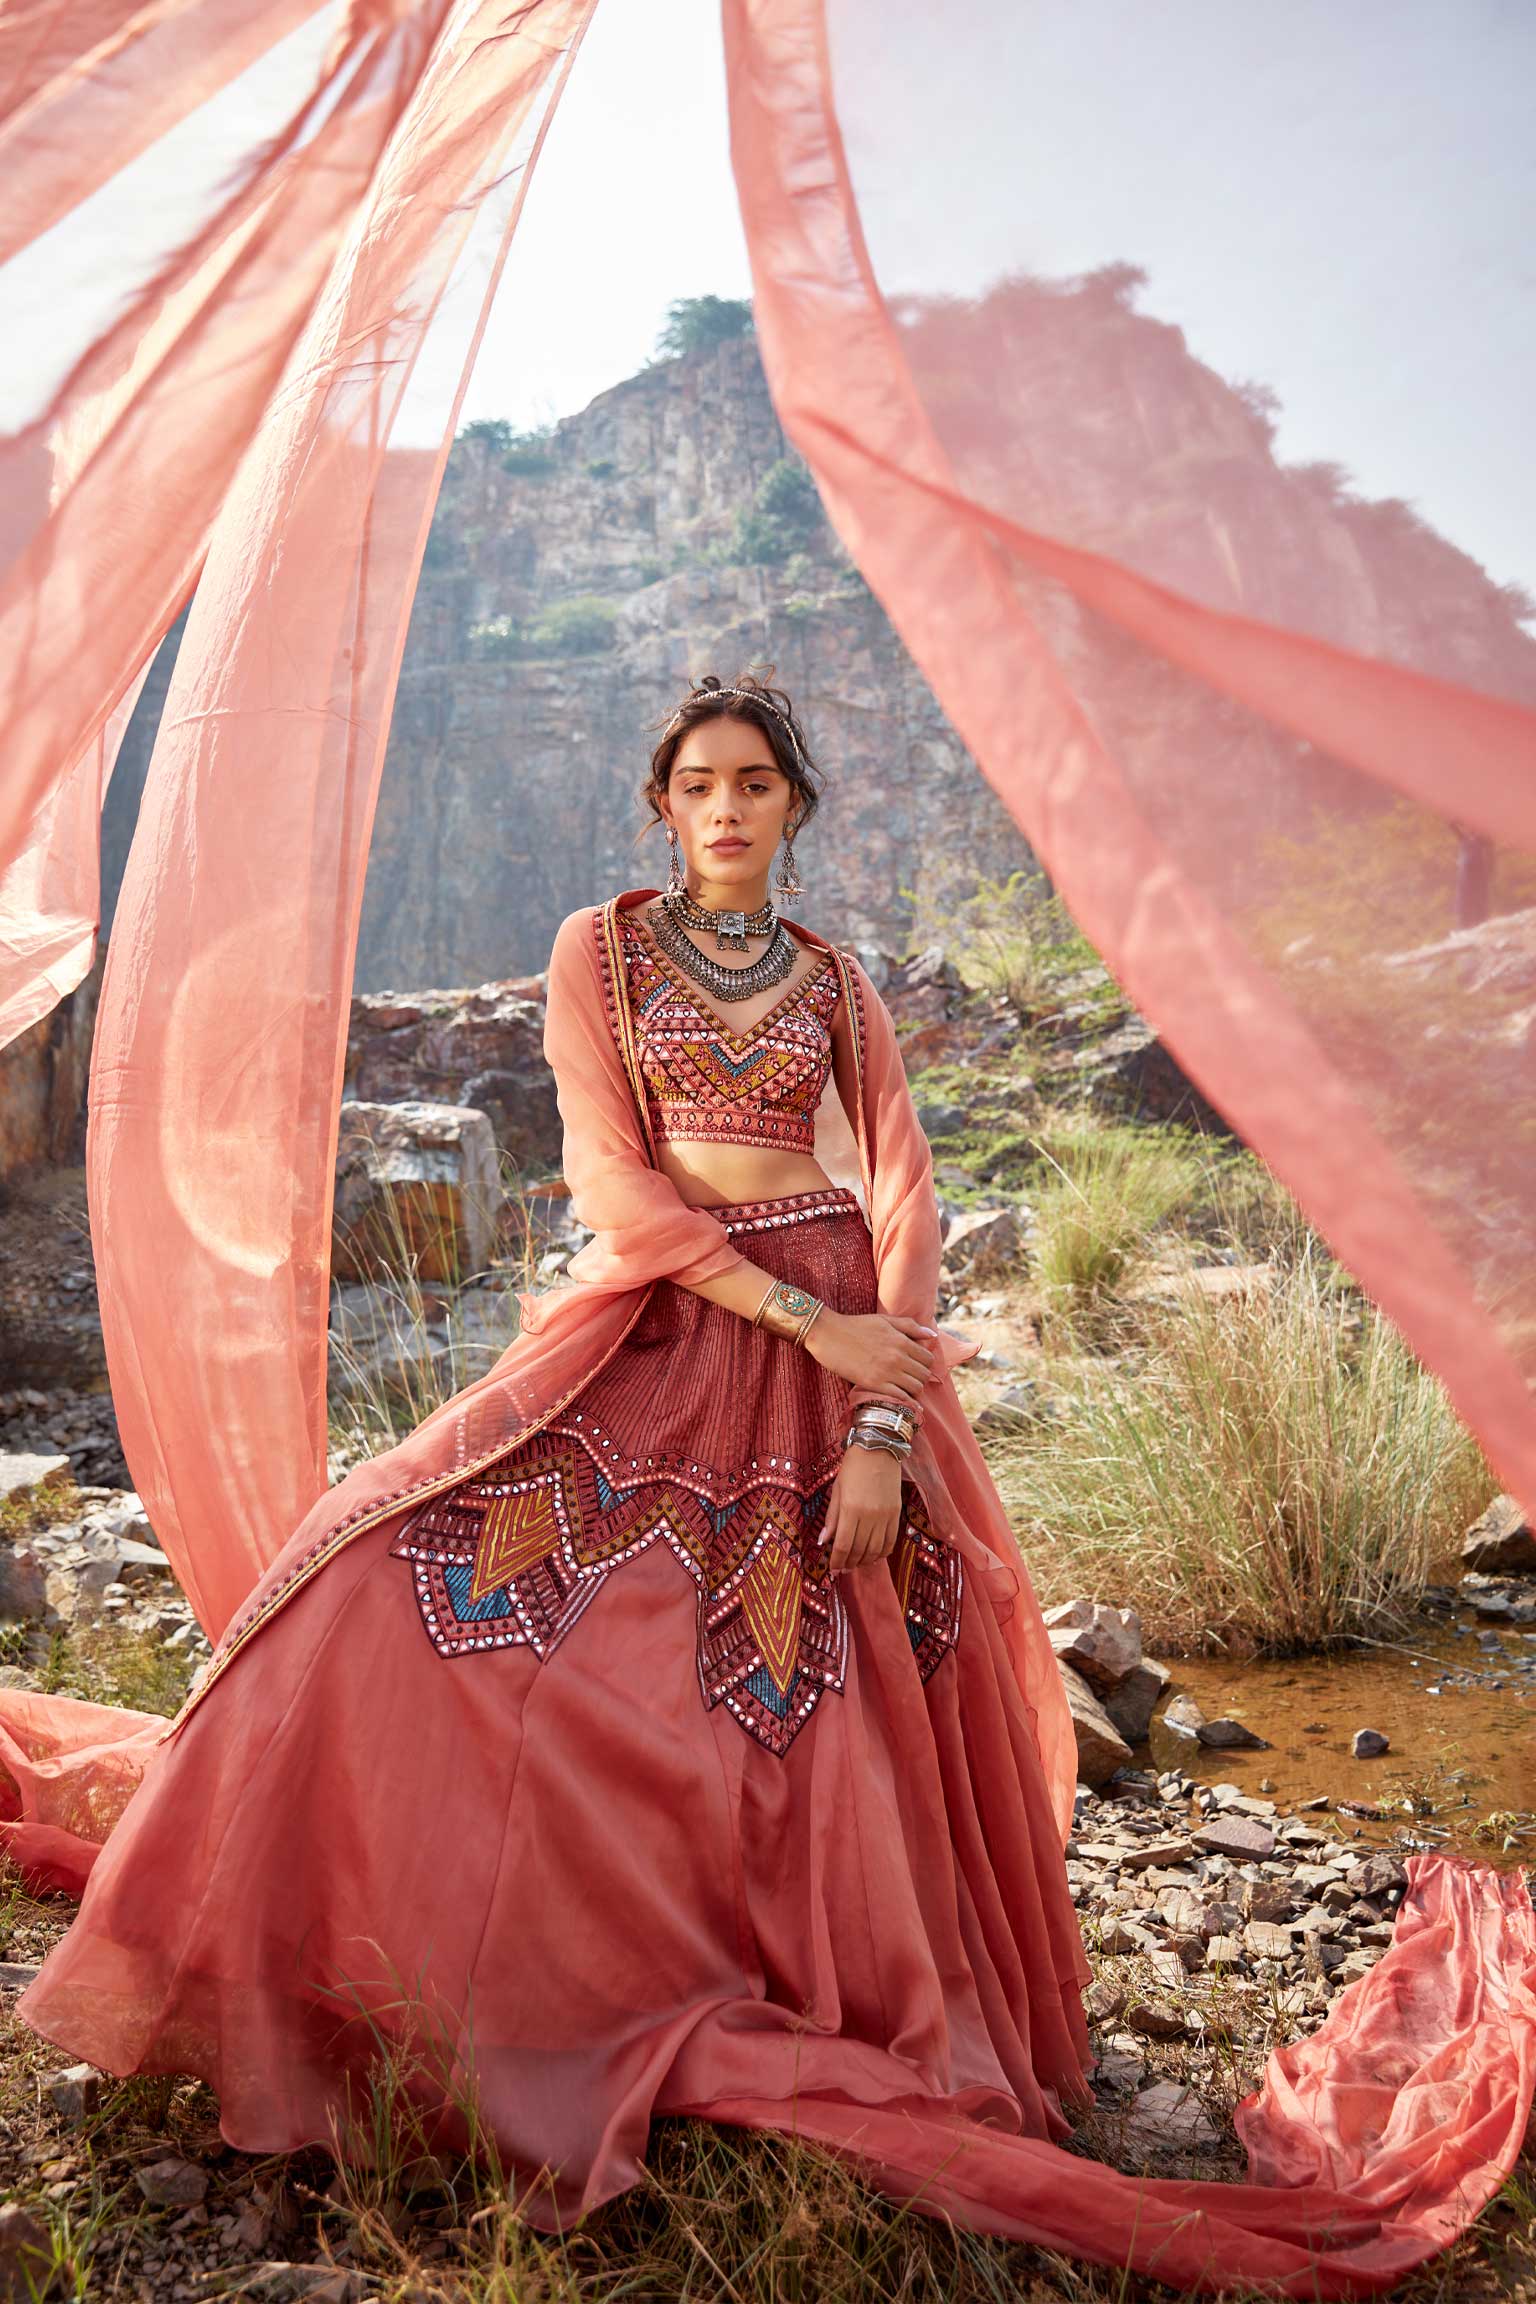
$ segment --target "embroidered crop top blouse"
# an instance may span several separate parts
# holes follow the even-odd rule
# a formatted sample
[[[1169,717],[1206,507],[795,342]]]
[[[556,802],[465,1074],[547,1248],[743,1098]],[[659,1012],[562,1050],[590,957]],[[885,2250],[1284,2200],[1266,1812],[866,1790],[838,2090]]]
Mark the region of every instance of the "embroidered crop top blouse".
[[[639,923],[621,908],[617,916],[649,1119],[656,1141],[686,1139],[735,1143],[808,1153],[814,1150],[814,1119],[832,1064],[832,1022],[839,994],[839,975],[831,952],[754,1023],[738,1034],[724,1024]]]

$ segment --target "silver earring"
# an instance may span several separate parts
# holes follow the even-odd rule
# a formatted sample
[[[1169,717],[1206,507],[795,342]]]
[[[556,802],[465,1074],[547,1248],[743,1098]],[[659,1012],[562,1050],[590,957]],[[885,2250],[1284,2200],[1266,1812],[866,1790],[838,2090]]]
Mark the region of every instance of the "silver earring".
[[[786,832],[774,886],[779,903],[784,906],[792,905],[807,892],[797,870],[794,856],[792,835]]]
[[[668,879],[666,893],[669,897],[686,893],[686,877],[682,867],[680,844],[675,826],[667,823],[667,836],[670,854]]]

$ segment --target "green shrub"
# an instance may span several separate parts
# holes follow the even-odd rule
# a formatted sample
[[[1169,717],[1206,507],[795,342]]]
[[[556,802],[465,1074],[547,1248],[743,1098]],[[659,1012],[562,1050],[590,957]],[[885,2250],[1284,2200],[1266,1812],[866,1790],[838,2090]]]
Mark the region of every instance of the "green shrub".
[[[494,658],[516,656],[524,651],[523,628],[519,620],[508,613],[469,626],[468,637],[475,654]]]
[[[914,907],[908,938],[908,953],[939,945],[969,988],[1004,997],[1022,1018],[1040,1017],[1057,1007],[1065,978],[1085,977],[1084,996],[1094,999],[1106,1022],[1127,1006],[1105,970],[1097,953],[1037,868],[1019,867],[1003,878],[980,878],[963,896],[951,889],[920,892],[904,886],[900,892]]]
[[[807,467],[796,459],[781,459],[769,468],[756,489],[752,506],[737,514],[731,540],[730,557],[739,563],[751,565],[781,565],[802,554],[808,541],[822,533],[826,521],[817,490]]]
[[[1036,1137],[1040,1179],[1029,1195],[1034,1214],[1033,1279],[1045,1310],[1080,1321],[1092,1315],[1147,1257],[1151,1233],[1193,1198],[1200,1185],[1202,1162],[1198,1147],[1179,1130],[1163,1127],[1154,1129],[1088,1118],[1057,1130],[1054,1147],[1048,1138]]]
[[[559,460],[553,450],[554,426],[545,426],[510,435],[501,450],[500,461],[505,470],[522,476],[540,477],[558,470]]]
[[[463,442],[473,441],[483,444],[495,454],[502,454],[513,444],[514,435],[510,423],[505,419],[482,418],[469,421],[458,431],[457,440]]]
[[[597,595],[582,595],[551,604],[537,615],[526,628],[526,645],[531,654],[579,656],[599,653],[613,646],[619,609],[614,603]]]
[[[1394,1328],[1369,1302],[1360,1302],[1326,1247],[1293,1215],[1273,1243],[1269,1283],[1216,1294],[1192,1282],[1176,1289],[1174,1302],[1142,1311],[1140,1346],[1112,1362],[1078,1351],[1052,1358],[1058,1415],[988,1446],[991,1465],[1040,1594],[1047,1602],[1083,1594],[1139,1610],[1149,1648],[1283,1654],[1396,1628],[1497,1485],[1477,1443]]]

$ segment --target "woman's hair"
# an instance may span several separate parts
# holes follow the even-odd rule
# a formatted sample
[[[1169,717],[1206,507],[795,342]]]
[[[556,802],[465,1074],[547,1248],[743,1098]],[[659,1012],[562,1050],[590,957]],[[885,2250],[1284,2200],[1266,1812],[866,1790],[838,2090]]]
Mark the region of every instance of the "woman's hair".
[[[761,730],[799,802],[795,833],[808,822],[817,805],[823,772],[813,760],[787,692],[748,671],[725,685],[713,673],[694,684],[683,704],[654,724],[668,729],[654,748],[641,798],[651,812],[650,821],[662,821],[657,797],[665,791],[680,744],[691,729],[716,718],[731,718]],[[746,694],[723,694],[722,688],[745,690]],[[769,664],[763,670],[770,676],[775,668]]]

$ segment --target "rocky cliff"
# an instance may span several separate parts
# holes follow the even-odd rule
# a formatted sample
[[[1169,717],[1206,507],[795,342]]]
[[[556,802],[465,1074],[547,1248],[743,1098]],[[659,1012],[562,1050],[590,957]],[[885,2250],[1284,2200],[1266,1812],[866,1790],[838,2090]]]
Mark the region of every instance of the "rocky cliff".
[[[637,799],[655,729],[690,677],[770,662],[799,702],[830,785],[798,853],[808,890],[803,916],[842,939],[901,949],[913,911],[904,890],[937,897],[1030,862],[1028,845],[961,746],[881,609],[827,525],[805,467],[784,440],[749,332],[650,365],[536,436],[475,424],[454,445],[425,555],[399,684],[362,913],[354,991],[503,982],[543,967],[557,922],[572,906],[665,876],[665,849]],[[1165,541],[1160,566],[1213,605],[1326,629],[1352,646],[1527,702],[1536,699],[1536,646],[1522,624],[1531,607],[1399,503],[1361,500],[1335,465],[1284,466],[1274,455],[1274,398],[1262,386],[1229,384],[1191,354],[1181,331],[1131,308],[1135,269],[1113,266],[1074,285],[1006,280],[968,312],[972,357],[948,364],[933,404],[944,437],[967,437],[978,398],[1004,391],[1026,404],[1076,486],[1085,536],[1136,565],[1148,527]],[[1307,751],[1167,670],[1043,584],[1026,587],[1079,697],[1111,745],[1126,752],[1153,817],[1184,807],[1180,762],[1216,739],[1231,752],[1235,790],[1270,794],[1276,826],[1295,828],[1310,804]],[[0,1065],[3,1166],[47,1156],[72,1118],[45,1024]],[[157,661],[124,748],[103,824],[104,926],[110,917],[177,633]],[[914,361],[925,365],[930,314],[914,302],[896,315]],[[1028,466],[1007,476],[1012,509],[1027,518],[1032,508]],[[1386,798],[1362,789],[1364,818]]]
[[[358,990],[427,982],[472,984],[541,968],[561,916],[616,889],[665,879],[665,846],[637,802],[656,728],[690,678],[770,661],[798,704],[829,781],[819,813],[796,852],[808,890],[802,916],[844,937],[891,942],[911,915],[902,886],[929,887],[1028,862],[1028,845],[961,748],[884,614],[828,528],[807,474],[780,431],[751,337],[646,368],[530,444],[485,427],[457,443],[446,474],[413,615],[373,842],[358,954]]]

